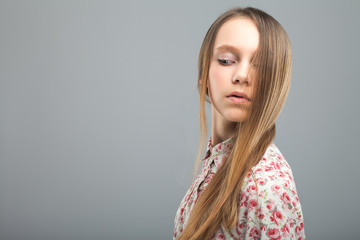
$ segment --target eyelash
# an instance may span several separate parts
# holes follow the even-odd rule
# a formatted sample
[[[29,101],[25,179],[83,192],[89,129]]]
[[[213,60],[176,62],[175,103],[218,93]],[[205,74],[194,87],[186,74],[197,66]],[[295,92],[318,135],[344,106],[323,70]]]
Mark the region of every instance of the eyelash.
[[[223,62],[227,61],[230,62],[234,62],[234,61],[223,59],[218,59],[218,62],[222,65],[227,66],[230,65]]]
[[[225,66],[229,66],[230,64],[223,63],[225,62],[225,61],[234,63],[235,61],[224,59],[218,59],[218,61],[221,65]],[[259,64],[255,63],[251,64],[254,66],[252,67],[259,68]]]

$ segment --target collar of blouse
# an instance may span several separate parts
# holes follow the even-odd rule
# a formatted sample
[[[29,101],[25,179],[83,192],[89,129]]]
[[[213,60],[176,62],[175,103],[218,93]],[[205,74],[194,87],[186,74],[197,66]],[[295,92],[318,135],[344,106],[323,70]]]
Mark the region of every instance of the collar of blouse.
[[[212,146],[211,137],[210,137],[207,145],[205,158],[202,160],[205,160],[210,159],[211,161],[214,160],[216,167],[219,168],[220,166],[231,151],[233,146],[233,142],[232,141],[233,137],[231,137],[221,142],[214,146]]]

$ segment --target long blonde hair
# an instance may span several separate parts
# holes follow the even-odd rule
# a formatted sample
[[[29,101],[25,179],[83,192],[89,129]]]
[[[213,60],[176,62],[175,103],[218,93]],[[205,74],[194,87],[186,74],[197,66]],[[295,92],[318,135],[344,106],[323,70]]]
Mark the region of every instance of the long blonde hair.
[[[217,230],[222,226],[229,231],[237,224],[239,210],[239,202],[242,184],[246,175],[250,172],[251,168],[258,163],[275,136],[275,122],[280,113],[288,94],[291,78],[292,56],[291,46],[287,33],[275,19],[266,13],[258,9],[250,8],[233,8],[223,13],[210,27],[205,37],[200,50],[198,65],[198,88],[200,95],[200,144],[194,169],[195,176],[201,164],[201,158],[207,137],[207,131],[205,111],[205,101],[210,102],[208,96],[207,85],[210,63],[212,56],[215,39],[220,27],[227,21],[235,17],[245,17],[254,21],[260,34],[260,43],[253,60],[259,63],[254,89],[255,97],[252,101],[252,106],[248,120],[237,124],[234,134],[233,147],[227,159],[217,172],[206,188],[199,197],[191,212],[189,220],[183,232],[178,239],[182,240],[186,239],[210,239]]]

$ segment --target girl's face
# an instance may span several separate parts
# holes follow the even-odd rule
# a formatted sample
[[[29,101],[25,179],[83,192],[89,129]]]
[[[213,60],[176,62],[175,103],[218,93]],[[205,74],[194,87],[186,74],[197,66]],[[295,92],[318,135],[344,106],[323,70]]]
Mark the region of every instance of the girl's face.
[[[254,22],[248,18],[242,17],[236,17],[227,21],[220,27],[215,40],[212,58],[210,62],[208,85],[209,95],[211,102],[213,118],[223,120],[225,124],[231,122],[244,122],[249,116],[251,101],[254,97],[253,92],[254,81],[256,81],[256,65],[253,65],[251,69],[252,60],[259,45],[259,32]],[[237,95],[245,95],[245,99],[232,96],[235,91]]]

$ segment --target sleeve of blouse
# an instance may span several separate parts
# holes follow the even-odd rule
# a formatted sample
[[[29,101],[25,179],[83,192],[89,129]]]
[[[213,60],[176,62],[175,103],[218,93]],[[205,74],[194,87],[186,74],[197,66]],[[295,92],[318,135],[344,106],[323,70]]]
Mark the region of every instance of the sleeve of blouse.
[[[258,172],[251,172],[247,177],[241,198],[237,233],[241,239],[272,239],[270,240],[288,239],[305,240],[305,233],[303,223],[303,217],[301,208],[291,170],[285,171],[278,169],[272,169],[268,171],[263,169]]]

